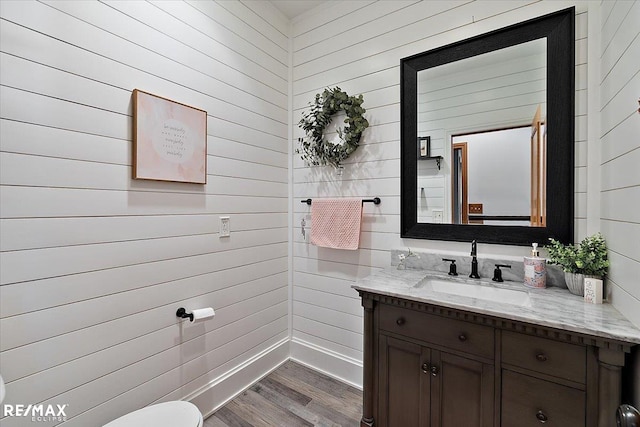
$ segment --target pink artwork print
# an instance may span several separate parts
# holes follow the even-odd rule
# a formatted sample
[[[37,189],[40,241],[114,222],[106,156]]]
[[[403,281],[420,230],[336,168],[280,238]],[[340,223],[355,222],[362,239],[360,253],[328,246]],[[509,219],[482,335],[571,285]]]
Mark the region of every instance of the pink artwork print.
[[[134,178],[169,181],[200,183],[206,184],[206,112],[137,90],[134,90],[135,103],[135,157]]]

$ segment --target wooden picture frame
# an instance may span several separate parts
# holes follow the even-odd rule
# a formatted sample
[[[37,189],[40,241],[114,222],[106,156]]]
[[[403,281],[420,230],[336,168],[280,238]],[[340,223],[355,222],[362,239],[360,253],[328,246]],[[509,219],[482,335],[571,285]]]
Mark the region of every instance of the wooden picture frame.
[[[132,92],[133,106],[133,178],[137,179],[206,184],[207,174],[207,115],[206,111],[136,89]]]

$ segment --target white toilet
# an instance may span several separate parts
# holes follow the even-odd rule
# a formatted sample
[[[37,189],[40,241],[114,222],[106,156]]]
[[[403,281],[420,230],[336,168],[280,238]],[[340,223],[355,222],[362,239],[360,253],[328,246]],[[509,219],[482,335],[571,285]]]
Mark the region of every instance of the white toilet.
[[[153,405],[134,411],[106,424],[102,427],[202,427],[203,423],[202,415],[196,406],[189,402],[183,401],[173,401]]]

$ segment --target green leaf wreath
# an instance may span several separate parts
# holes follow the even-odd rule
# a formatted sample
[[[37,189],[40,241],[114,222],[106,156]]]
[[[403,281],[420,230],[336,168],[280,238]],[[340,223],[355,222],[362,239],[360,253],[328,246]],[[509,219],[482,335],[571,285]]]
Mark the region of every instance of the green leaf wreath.
[[[325,89],[322,94],[316,94],[314,103],[309,103],[310,111],[304,113],[299,123],[299,127],[305,131],[306,137],[297,138],[301,147],[295,150],[308,165],[331,165],[337,168],[349,155],[357,149],[362,132],[370,125],[363,115],[366,110],[360,106],[363,102],[363,96],[353,97],[344,92],[338,87]],[[337,144],[327,141],[324,137],[325,128],[331,121],[332,116],[343,110],[346,114],[345,122],[346,126],[337,130],[342,143]]]

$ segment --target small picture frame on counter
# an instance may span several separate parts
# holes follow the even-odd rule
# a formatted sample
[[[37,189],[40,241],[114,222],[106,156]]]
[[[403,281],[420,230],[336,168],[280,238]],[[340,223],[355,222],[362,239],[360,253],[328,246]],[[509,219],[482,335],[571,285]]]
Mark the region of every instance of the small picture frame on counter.
[[[603,280],[595,278],[584,278],[584,301],[587,303],[598,304],[602,304],[603,300]]]

